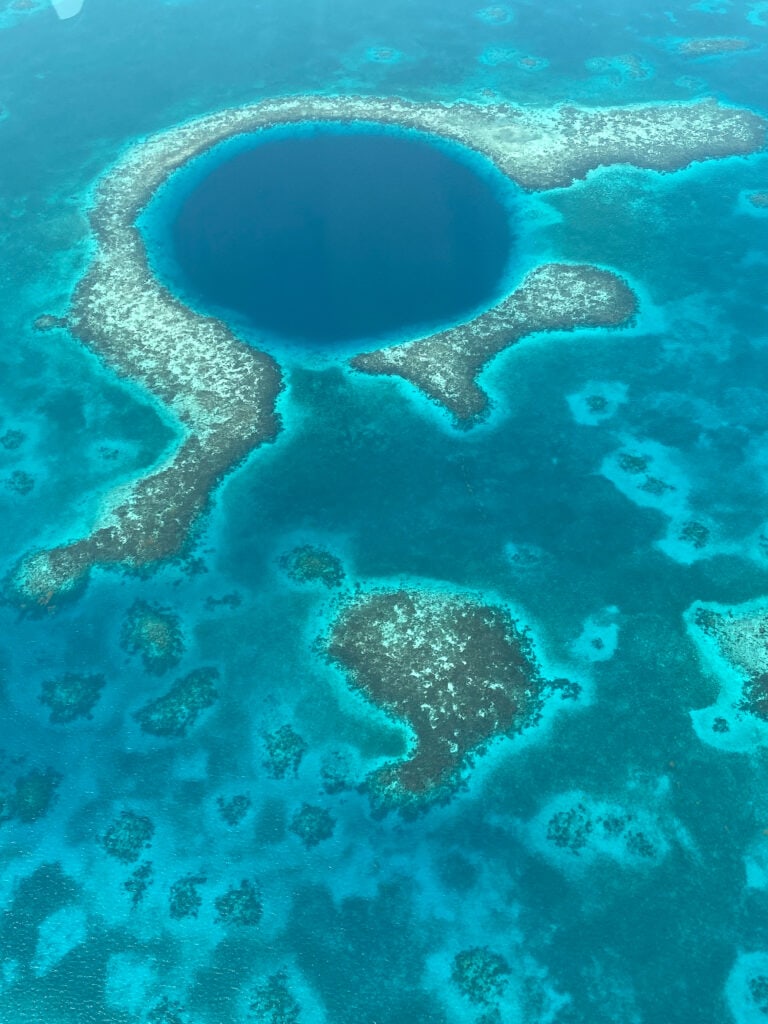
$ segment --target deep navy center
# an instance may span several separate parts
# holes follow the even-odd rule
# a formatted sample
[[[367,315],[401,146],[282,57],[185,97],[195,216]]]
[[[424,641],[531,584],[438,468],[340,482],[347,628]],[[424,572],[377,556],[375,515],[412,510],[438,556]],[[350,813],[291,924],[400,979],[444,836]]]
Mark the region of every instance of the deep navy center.
[[[510,262],[514,239],[506,178],[479,165],[485,160],[457,146],[435,144],[422,134],[320,124],[310,131],[254,138],[253,146],[228,157],[198,181],[177,209],[171,225],[173,264],[171,275],[195,304],[291,341],[328,345],[358,339],[400,337],[456,321],[496,300]]]

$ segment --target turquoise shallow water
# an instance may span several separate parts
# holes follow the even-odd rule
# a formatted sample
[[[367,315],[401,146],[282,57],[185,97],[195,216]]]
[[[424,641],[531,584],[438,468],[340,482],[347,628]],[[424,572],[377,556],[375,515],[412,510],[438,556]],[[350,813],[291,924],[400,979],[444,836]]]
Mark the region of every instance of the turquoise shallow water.
[[[352,374],[337,360],[278,353],[285,375],[281,433],[224,482],[184,558],[139,576],[97,571],[79,599],[42,618],[0,606],[0,901],[0,1019],[4,1024],[305,1022],[309,1024],[757,1023],[768,1009],[768,871],[765,754],[760,742],[732,752],[706,738],[690,711],[715,704],[721,683],[685,623],[694,601],[729,608],[768,596],[766,554],[766,217],[744,197],[768,186],[766,154],[703,163],[666,176],[619,166],[526,200],[522,259],[594,262],[622,273],[638,292],[641,310],[633,328],[535,336],[498,358],[481,377],[495,404],[487,422],[465,433],[404,383]],[[223,106],[294,92],[356,92],[424,100],[499,99],[523,104],[672,102],[709,95],[765,113],[767,13],[759,3],[516,5],[497,9],[456,2],[390,4],[87,0],[80,17],[60,23],[49,9],[0,8],[0,338],[0,559],[4,576],[27,550],[82,535],[109,489],[153,464],[174,443],[173,427],[147,394],[113,376],[66,332],[33,330],[39,313],[62,315],[91,250],[85,212],[94,180],[138,137]],[[334,590],[291,580],[280,558],[303,544],[333,551],[350,582],[452,586],[504,601],[531,625],[549,673],[579,678],[583,696],[522,736],[492,744],[451,802],[413,819],[375,815],[358,785],[376,766],[406,753],[408,733],[357,697],[315,648],[333,613]],[[217,669],[218,698],[181,737],[143,733],[134,715],[198,668]],[[168,610],[181,631],[174,665],[146,664],[125,635],[138,601]],[[43,685],[68,674],[103,677],[90,717],[51,723]],[[688,59],[673,49],[678,38],[733,35],[752,41],[753,51],[718,58]],[[485,999],[471,998],[456,981],[457,956],[484,949]],[[129,862],[110,855],[108,838],[127,813],[148,844]],[[257,924],[221,919],[244,879],[261,893]],[[329,834],[312,846],[301,839],[303,805],[320,808]],[[275,756],[276,735],[294,752],[281,768]]]

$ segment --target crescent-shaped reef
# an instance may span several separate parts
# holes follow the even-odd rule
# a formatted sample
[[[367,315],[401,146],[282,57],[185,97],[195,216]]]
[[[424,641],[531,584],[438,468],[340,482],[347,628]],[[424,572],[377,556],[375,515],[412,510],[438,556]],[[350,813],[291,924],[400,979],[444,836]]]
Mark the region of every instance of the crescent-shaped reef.
[[[163,286],[151,271],[137,219],[158,188],[181,166],[230,137],[303,122],[372,123],[427,132],[462,144],[488,157],[505,174],[529,192],[567,186],[599,165],[623,163],[668,172],[701,160],[752,153],[765,144],[765,122],[752,112],[707,100],[696,103],[585,109],[569,106],[533,110],[511,105],[416,103],[402,99],[308,95],[276,99],[214,113],[176,126],[131,145],[97,184],[90,214],[96,252],[75,290],[67,322],[68,330],[118,375],[152,395],[176,424],[179,439],[174,449],[139,477],[105,495],[99,514],[84,536],[27,555],[12,572],[8,588],[13,599],[28,607],[54,607],[63,596],[77,592],[94,565],[115,565],[134,570],[179,553],[219,482],[255,449],[276,437],[280,427],[275,402],[282,386],[281,370],[272,357],[241,341],[222,321],[193,312]],[[598,268],[551,263],[533,270],[512,295],[471,322],[419,341],[357,356],[353,365],[369,373],[396,373],[415,384],[466,424],[481,415],[487,400],[474,381],[481,366],[500,350],[529,332],[623,323],[634,313],[635,297],[619,277]],[[59,326],[48,317],[42,317],[40,328]]]

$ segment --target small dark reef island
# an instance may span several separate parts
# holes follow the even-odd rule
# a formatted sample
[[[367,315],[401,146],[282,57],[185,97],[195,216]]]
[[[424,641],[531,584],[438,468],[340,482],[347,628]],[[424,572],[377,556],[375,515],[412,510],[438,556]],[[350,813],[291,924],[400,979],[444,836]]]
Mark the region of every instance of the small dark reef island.
[[[244,343],[220,320],[195,313],[170,293],[151,272],[137,219],[159,187],[179,168],[227,138],[284,125],[329,122],[414,129],[462,144],[490,159],[503,174],[529,192],[564,187],[599,165],[623,164],[669,172],[697,161],[755,152],[765,145],[766,123],[754,113],[708,100],[693,103],[586,109],[568,106],[532,110],[511,105],[416,103],[401,99],[310,95],[282,98],[222,111],[174,127],[137,143],[98,182],[90,215],[95,244],[93,260],[75,290],[66,323],[69,330],[117,374],[151,393],[178,427],[178,446],[145,474],[107,494],[89,533],[49,549],[32,552],[18,564],[9,581],[11,597],[26,607],[53,607],[84,584],[93,565],[117,565],[133,571],[178,554],[219,482],[259,446],[274,439],[280,428],[275,402],[282,386],[281,370],[271,356]],[[618,275],[595,267],[553,263],[536,268],[499,304],[469,322],[438,334],[356,356],[351,365],[364,373],[400,375],[452,414],[458,425],[470,425],[484,414],[488,400],[476,380],[481,368],[497,353],[531,332],[623,325],[634,315],[637,299]],[[44,314],[39,327],[52,330],[60,323]]]
[[[576,698],[580,689],[576,682],[544,679],[529,631],[518,624],[504,605],[487,602],[476,595],[433,588],[412,587],[361,591],[342,605],[321,645],[327,659],[344,671],[352,688],[395,720],[409,727],[414,738],[407,758],[385,764],[368,778],[366,784],[374,809],[383,812],[395,808],[406,814],[419,812],[435,802],[446,802],[461,783],[463,772],[496,738],[510,737],[539,722],[546,697],[558,690],[561,698]]]

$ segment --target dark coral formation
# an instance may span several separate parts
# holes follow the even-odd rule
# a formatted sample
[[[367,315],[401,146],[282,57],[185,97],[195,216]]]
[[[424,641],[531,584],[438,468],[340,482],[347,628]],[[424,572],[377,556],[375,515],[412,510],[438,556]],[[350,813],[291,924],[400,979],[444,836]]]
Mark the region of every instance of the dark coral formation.
[[[123,886],[130,895],[132,906],[135,908],[142,902],[153,880],[154,871],[153,870],[152,862],[143,860],[124,882]]]
[[[250,926],[257,926],[261,919],[263,906],[260,888],[252,881],[244,878],[238,886],[233,886],[215,900],[216,922],[229,925]]]
[[[617,467],[623,472],[629,475],[640,476],[644,477],[643,481],[637,485],[639,490],[657,497],[661,497],[667,492],[676,490],[675,486],[651,474],[649,470],[653,461],[653,456],[647,455],[625,450],[618,453],[616,460]],[[684,539],[691,541],[690,537]]]
[[[268,758],[264,763],[268,772],[273,778],[280,779],[289,774],[295,775],[307,750],[306,742],[291,726],[286,724],[275,731],[264,736],[264,740],[268,754]]]
[[[182,657],[184,649],[180,618],[169,609],[137,599],[129,609],[121,633],[121,645],[127,653],[140,656],[146,671],[153,674],[161,674],[176,665]]]
[[[753,676],[746,681],[743,688],[743,695],[738,705],[739,709],[746,711],[768,723],[768,671]]]
[[[634,294],[625,282],[613,273],[587,265],[545,264],[531,272],[514,292],[497,305],[467,323],[433,334],[426,338],[359,355],[352,360],[353,367],[366,373],[398,376],[413,384],[431,399],[451,413],[459,426],[468,427],[488,414],[488,397],[476,382],[480,371],[495,356],[524,337],[536,332],[572,330],[579,327],[613,327],[628,324],[638,308]]]
[[[335,794],[353,787],[352,774],[352,768],[349,757],[342,751],[333,750],[324,756],[321,763],[321,778],[324,791],[329,794]]]
[[[589,837],[593,830],[594,824],[585,805],[580,803],[575,806],[555,813],[548,822],[547,829],[547,839],[559,848],[566,849],[572,853],[577,854],[587,846]]]
[[[748,194],[747,198],[751,205],[761,210],[768,210],[768,191],[755,191]]]
[[[589,809],[583,801],[577,801],[571,806],[554,813],[547,823],[547,839],[560,849],[577,856],[588,848],[591,840],[615,840],[621,842],[628,853],[639,859],[655,859],[659,852],[654,844],[638,826],[633,814],[611,809],[604,813]]]
[[[35,485],[34,477],[26,471],[18,469],[12,472],[5,482],[8,489],[22,496],[28,495],[33,489]]]
[[[79,718],[91,719],[93,709],[100,697],[107,680],[102,674],[67,673],[61,676],[43,682],[39,699],[42,703],[50,708],[50,722],[57,724],[69,723]]]
[[[492,951],[487,947],[474,947],[458,953],[454,958],[452,972],[452,980],[470,1001],[481,1006],[487,1006],[496,1002],[503,994],[511,972],[509,964],[501,954]]]
[[[65,329],[67,326],[67,318],[50,314],[40,314],[34,321],[33,327],[40,332],[46,332],[55,329]]]
[[[178,920],[189,918],[196,918],[202,903],[202,898],[197,889],[207,882],[207,877],[200,874],[196,875],[190,874],[179,879],[171,885],[169,896],[169,913],[172,918]]]
[[[199,668],[176,680],[168,692],[148,703],[133,715],[144,732],[167,738],[175,738],[184,737],[197,720],[201,712],[213,706],[218,699],[217,685],[220,673],[214,668]]]
[[[698,605],[693,612],[693,623],[706,636],[713,640],[722,656],[737,670],[742,679],[742,692],[735,704],[736,710],[750,714],[763,721],[768,722],[768,613],[763,609],[756,608],[740,614],[733,612],[723,613]],[[728,731],[719,726],[715,731]]]
[[[27,824],[36,822],[45,816],[54,804],[58,788],[62,780],[62,775],[51,768],[33,769],[16,778],[10,791],[0,795],[0,822],[11,819]]]
[[[352,686],[396,719],[410,725],[417,742],[407,759],[385,765],[369,781],[373,794],[384,803],[400,804],[446,796],[457,784],[460,770],[496,736],[510,736],[538,719],[545,683],[535,657],[530,635],[517,624],[504,606],[482,603],[472,595],[415,589],[374,590],[351,599],[342,607],[325,642],[327,657],[345,670]]]
[[[117,819],[110,825],[102,838],[102,844],[105,850],[109,855],[126,864],[136,862],[139,858],[143,850],[149,846],[155,831],[155,826],[148,817],[139,815],[132,811],[123,811]]]
[[[689,544],[696,550],[700,550],[706,547],[710,537],[710,532],[707,526],[696,520],[689,520],[683,524],[677,538]]]
[[[221,796],[217,798],[217,805],[220,815],[227,825],[234,827],[240,824],[253,804],[248,794],[238,794],[226,800]]]
[[[329,588],[334,588],[339,586],[343,583],[345,574],[340,560],[335,556],[321,547],[307,544],[296,547],[280,558],[280,565],[289,577],[293,580],[300,583],[321,583]]]
[[[177,1000],[172,1000],[167,996],[163,996],[149,1011],[146,1017],[146,1024],[188,1024],[190,1019],[183,1006]]]
[[[748,39],[740,37],[705,37],[703,38],[691,38],[680,41],[677,46],[678,53],[688,57],[702,57],[717,56],[746,51],[753,47]]]
[[[260,1024],[300,1024],[300,1006],[290,991],[287,972],[278,971],[257,984],[251,994],[249,1006],[249,1018]]]
[[[749,979],[748,987],[753,1000],[756,1007],[760,1013],[768,1017],[768,978],[764,975],[758,975]]]
[[[0,438],[0,444],[5,450],[10,451],[18,449],[26,439],[26,435],[21,431],[17,429],[7,429]]]
[[[293,816],[289,825],[289,830],[299,837],[307,848],[311,848],[328,839],[333,835],[336,822],[330,812],[325,808],[305,803]]]

